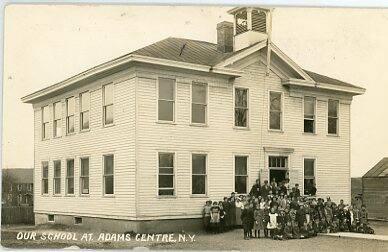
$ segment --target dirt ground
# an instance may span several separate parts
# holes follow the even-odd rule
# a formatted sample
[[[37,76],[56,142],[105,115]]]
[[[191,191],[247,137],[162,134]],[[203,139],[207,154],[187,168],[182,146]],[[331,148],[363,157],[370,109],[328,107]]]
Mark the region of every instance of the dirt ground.
[[[308,239],[298,240],[277,241],[263,238],[259,239],[243,240],[242,230],[235,230],[220,234],[216,234],[196,233],[192,242],[189,238],[187,234],[181,234],[180,238],[186,237],[186,241],[178,241],[179,234],[174,234],[173,239],[169,240],[157,241],[155,237],[153,242],[152,240],[144,241],[136,240],[136,234],[126,234],[131,237],[131,241],[118,241],[98,240],[100,233],[92,233],[93,240],[89,241],[81,240],[82,235],[90,232],[77,229],[70,227],[48,225],[46,226],[2,226],[1,241],[2,246],[10,248],[64,248],[72,246],[76,246],[80,248],[105,249],[125,249],[144,248],[162,250],[168,249],[201,250],[258,250],[277,251],[281,250],[296,251],[337,251],[388,251],[388,242],[362,239],[329,237],[325,236],[320,236]],[[372,225],[377,234],[388,235],[388,222],[373,222]],[[47,234],[54,234],[59,232],[62,234],[67,234],[71,237],[75,236],[77,240],[69,240],[63,239],[53,240],[49,240]],[[18,240],[17,236],[19,232],[29,233],[36,232],[35,240],[31,239],[24,239]],[[47,238],[42,241],[42,237]]]

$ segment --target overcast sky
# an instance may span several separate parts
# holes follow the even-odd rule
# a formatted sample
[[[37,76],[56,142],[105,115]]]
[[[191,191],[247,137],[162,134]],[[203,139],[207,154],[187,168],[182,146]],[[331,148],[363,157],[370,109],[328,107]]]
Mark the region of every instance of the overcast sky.
[[[216,42],[216,23],[232,18],[225,12],[231,8],[209,7],[175,7],[81,6],[31,6],[11,5],[6,8],[5,19],[5,47],[3,101],[3,168],[21,167],[33,167],[33,112],[31,104],[21,104],[20,97],[55,83],[101,63],[170,36],[188,38]],[[365,95],[355,97],[352,106],[352,123],[351,170],[352,176],[361,176],[383,157],[388,155],[388,10],[366,9],[276,8],[273,17],[273,40],[282,50],[302,67],[317,72],[365,87],[367,91]]]

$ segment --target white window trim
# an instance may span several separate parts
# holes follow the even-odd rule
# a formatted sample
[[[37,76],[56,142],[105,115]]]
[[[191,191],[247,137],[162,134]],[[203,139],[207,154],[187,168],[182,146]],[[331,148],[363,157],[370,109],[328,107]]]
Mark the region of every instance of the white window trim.
[[[317,101],[318,100],[316,96],[310,95],[304,95],[302,99],[302,132],[303,134],[312,135],[317,135],[317,104],[318,106]],[[305,111],[304,107],[305,97],[309,97],[314,98],[314,132],[305,132],[304,129]]]
[[[76,161],[75,157],[68,157],[70,158],[66,158],[65,165],[65,196],[69,196],[71,197],[76,195],[76,171]],[[68,182],[67,169],[67,165],[69,160],[73,160],[73,174],[74,192],[72,194],[68,193]]]
[[[317,188],[317,177],[316,173],[317,169],[316,170],[317,164],[317,158],[314,156],[303,156],[302,161],[303,165],[302,176],[302,184],[301,188],[302,190],[301,195],[304,195],[305,197],[304,190],[304,178],[305,180],[304,169],[305,169],[304,162],[307,158],[308,159],[314,160],[314,178],[316,186]]]
[[[268,90],[267,107],[267,128],[269,132],[276,132],[283,133],[284,131],[284,118],[285,114],[284,109],[284,92],[282,91]],[[281,110],[280,129],[271,129],[270,126],[270,101],[271,103],[270,96],[271,92],[278,93],[282,94],[281,95]]]
[[[107,83],[101,86],[102,108],[102,126],[105,127],[110,127],[114,125],[115,125],[115,115],[114,111],[115,111],[114,107],[115,101],[115,83],[111,82],[109,83]],[[113,103],[108,105],[112,105],[113,108],[112,113],[113,118],[113,122],[109,124],[105,124],[105,91],[105,86],[109,86],[107,85],[112,85],[113,87],[112,102]],[[90,122],[90,117],[89,119],[89,124]],[[90,116],[90,111],[89,114]],[[90,125],[89,126],[90,128]]]
[[[168,77],[162,77],[160,76],[156,78],[156,121],[157,123],[166,124],[170,124],[174,125],[176,124],[177,112],[177,80],[176,78]],[[167,79],[174,80],[174,97],[173,116],[173,121],[159,120],[159,79]]]
[[[238,129],[249,130],[250,128],[250,106],[251,108],[250,99],[250,91],[248,87],[247,87],[236,85],[237,86],[233,86],[233,127],[234,129]],[[236,126],[235,123],[235,90],[238,89],[246,89],[247,91],[247,124],[244,128],[244,126]]]
[[[102,163],[101,168],[102,166],[102,196],[105,197],[109,198],[110,197],[115,197],[116,189],[116,154],[113,152],[107,152],[102,154],[102,160],[101,158]],[[104,160],[105,156],[113,156],[113,194],[105,194],[105,164]]]
[[[62,160],[60,159],[54,159],[53,162],[53,179],[52,177],[53,183],[53,196],[62,196],[62,170],[63,172],[62,167],[63,167],[62,164]],[[60,169],[60,178],[59,176],[60,182],[60,193],[55,193],[55,177],[56,179],[55,174],[55,162],[56,162],[59,161],[61,166]]]
[[[79,131],[82,132],[90,131],[90,121],[91,115],[90,111],[91,107],[91,94],[90,90],[87,90],[80,93],[79,93],[78,97],[79,101]],[[89,107],[87,111],[88,111],[89,117],[89,127],[87,129],[83,129],[82,126],[82,115],[84,111],[82,111],[82,106],[83,108],[82,101],[82,95],[86,93],[90,94],[89,95]]]
[[[65,119],[66,123],[65,121],[66,126],[65,130],[66,135],[74,135],[76,131],[75,126],[76,125],[75,122],[76,106],[76,101],[75,96],[70,96],[65,99],[65,112],[66,110]],[[68,112],[68,100],[70,99],[73,98],[74,100],[74,112],[72,116],[73,116],[73,123],[74,131],[72,132],[67,131],[69,130],[68,117],[69,117]]]
[[[176,173],[177,165],[177,153],[176,151],[166,150],[158,150],[156,153],[156,198],[162,199],[165,198],[176,198],[178,197],[177,188],[177,171]],[[174,159],[173,176],[174,176],[173,180],[174,190],[174,194],[172,195],[159,195],[159,154],[161,153],[167,153],[174,154]]]
[[[209,193],[208,188],[209,188],[208,183],[208,176],[209,178],[208,171],[209,157],[208,152],[196,151],[190,153],[190,197],[208,197]],[[205,180],[205,194],[193,194],[192,189],[192,181],[193,183],[192,176],[193,176],[192,169],[192,159],[193,155],[206,155]]]
[[[240,195],[241,193],[238,193],[236,190],[235,178],[236,176],[235,167],[235,163],[236,157],[247,157],[247,165],[246,188],[246,193],[244,194],[243,192],[242,195],[244,195],[249,193],[250,183],[250,154],[248,153],[234,153],[233,156],[233,192],[236,192],[236,195]]]
[[[328,98],[326,102],[326,132],[327,136],[338,137],[340,136],[340,100],[335,98]],[[334,134],[328,133],[328,121],[329,115],[328,117],[329,104],[329,100],[337,101],[338,103],[337,121],[337,134]]]
[[[196,81],[192,81],[190,84],[190,105],[189,109],[190,119],[190,125],[195,126],[208,126],[209,112],[209,84],[205,82]],[[197,123],[192,121],[192,113],[193,95],[192,93],[193,83],[198,84],[206,85],[206,102],[205,119],[205,123]]]
[[[86,197],[90,195],[90,172],[91,159],[89,155],[85,155],[87,156],[80,156],[79,159],[79,175],[78,173],[79,181],[79,195],[82,196],[86,196]],[[89,187],[88,189],[89,193],[87,194],[83,193],[82,188],[82,182],[81,184],[82,178],[81,180],[82,173],[82,169],[81,160],[86,158],[89,159],[89,165],[88,169],[89,173],[88,172],[89,183]]]

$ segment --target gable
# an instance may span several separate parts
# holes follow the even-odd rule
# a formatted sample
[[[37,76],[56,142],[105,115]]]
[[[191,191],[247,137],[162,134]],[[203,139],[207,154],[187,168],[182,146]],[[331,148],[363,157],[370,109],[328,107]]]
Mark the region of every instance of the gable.
[[[375,177],[388,176],[388,157],[386,157],[381,160],[372,168],[362,177]]]

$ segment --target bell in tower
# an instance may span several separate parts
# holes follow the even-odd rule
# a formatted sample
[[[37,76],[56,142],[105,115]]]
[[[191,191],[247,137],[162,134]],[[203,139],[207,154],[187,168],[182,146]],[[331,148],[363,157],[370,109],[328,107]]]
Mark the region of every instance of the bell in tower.
[[[250,46],[259,42],[266,41],[270,37],[271,27],[271,11],[270,9],[255,7],[240,7],[231,9],[228,13],[234,15],[234,47],[233,45],[234,51],[238,51],[245,48]]]

